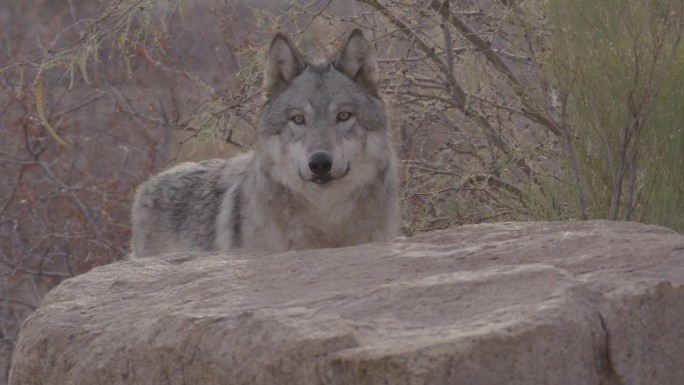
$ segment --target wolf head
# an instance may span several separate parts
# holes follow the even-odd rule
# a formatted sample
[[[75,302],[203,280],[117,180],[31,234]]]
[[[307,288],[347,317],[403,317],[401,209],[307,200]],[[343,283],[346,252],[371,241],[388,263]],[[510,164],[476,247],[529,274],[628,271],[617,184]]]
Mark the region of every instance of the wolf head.
[[[260,137],[257,154],[264,172],[292,190],[310,195],[336,186],[345,190],[363,185],[378,177],[393,165],[393,154],[387,133],[387,119],[385,106],[378,96],[377,85],[379,76],[375,51],[359,29],[355,29],[348,36],[335,56],[324,61],[308,62],[284,34],[277,34],[273,39],[267,53],[264,86],[266,101],[259,120]]]

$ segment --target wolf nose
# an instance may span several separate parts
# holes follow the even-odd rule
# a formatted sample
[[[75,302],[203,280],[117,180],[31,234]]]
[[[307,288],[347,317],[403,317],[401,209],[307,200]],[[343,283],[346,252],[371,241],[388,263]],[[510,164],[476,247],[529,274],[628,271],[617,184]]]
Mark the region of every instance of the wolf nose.
[[[326,152],[316,152],[310,156],[308,165],[311,172],[317,176],[321,177],[327,175],[330,171],[332,167],[332,159],[330,155]]]

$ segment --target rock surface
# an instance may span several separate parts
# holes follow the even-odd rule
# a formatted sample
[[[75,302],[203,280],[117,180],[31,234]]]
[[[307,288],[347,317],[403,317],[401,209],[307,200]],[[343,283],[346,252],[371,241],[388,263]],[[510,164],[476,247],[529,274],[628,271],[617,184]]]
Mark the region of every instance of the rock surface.
[[[501,223],[458,227],[389,243],[268,255],[245,252],[231,254],[171,255],[126,261],[101,267],[63,283],[46,296],[41,306],[24,324],[14,357],[11,385],[58,384],[471,384],[600,384],[681,385],[684,379],[684,237],[664,228],[630,223],[595,221],[552,223]]]

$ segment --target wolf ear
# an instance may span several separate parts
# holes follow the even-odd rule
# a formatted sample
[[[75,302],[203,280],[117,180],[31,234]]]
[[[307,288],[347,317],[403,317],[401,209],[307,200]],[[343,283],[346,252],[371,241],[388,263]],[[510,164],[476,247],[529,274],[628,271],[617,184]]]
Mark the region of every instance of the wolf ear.
[[[348,36],[342,46],[334,64],[335,68],[345,74],[359,85],[376,94],[377,90],[379,75],[377,60],[375,50],[359,29],[354,29]]]
[[[305,64],[302,57],[294,46],[290,39],[281,33],[277,33],[272,40],[267,54],[264,78],[263,89],[267,98],[279,93],[298,75],[304,70]]]

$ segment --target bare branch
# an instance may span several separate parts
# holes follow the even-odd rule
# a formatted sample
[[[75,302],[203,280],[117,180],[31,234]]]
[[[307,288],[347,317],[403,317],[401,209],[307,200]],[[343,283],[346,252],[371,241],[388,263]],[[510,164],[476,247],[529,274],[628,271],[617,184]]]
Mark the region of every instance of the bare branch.
[[[557,136],[562,136],[561,131],[556,122],[533,106],[525,90],[526,86],[518,79],[510,68],[492,48],[490,43],[481,38],[465,21],[449,10],[448,1],[443,3],[437,0],[430,0],[430,7],[439,13],[461,32],[464,37],[476,47],[477,51],[482,53],[496,68],[508,78],[513,85],[513,89],[521,99],[525,107],[522,111],[527,116],[541,124]]]
[[[391,12],[387,7],[375,0],[359,0],[379,11],[386,17],[388,21],[394,25],[405,35],[410,38],[437,67],[443,73],[447,80],[448,87],[447,89],[453,102],[452,105],[462,110],[468,117],[486,129],[484,132],[489,142],[506,153],[511,153],[513,148],[503,137],[500,133],[495,130],[487,118],[467,103],[466,95],[453,73],[429,45],[416,35],[415,31],[398,17]],[[516,163],[529,177],[531,169],[523,158],[517,157]]]
[[[36,305],[31,304],[14,298],[0,297],[0,301],[4,302],[8,302],[12,304],[20,305],[28,308],[32,310],[36,310]]]

